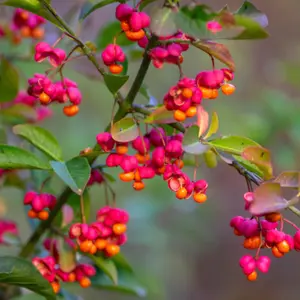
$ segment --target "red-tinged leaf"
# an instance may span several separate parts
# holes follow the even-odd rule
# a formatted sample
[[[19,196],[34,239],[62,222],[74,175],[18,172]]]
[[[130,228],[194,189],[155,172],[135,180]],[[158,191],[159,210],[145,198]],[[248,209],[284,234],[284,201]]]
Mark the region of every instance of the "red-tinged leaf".
[[[74,211],[72,207],[70,205],[66,204],[62,207],[62,215],[63,219],[62,220],[62,225],[60,226],[64,227],[68,225],[73,221],[74,217]]]
[[[256,215],[260,215],[268,213],[276,212],[284,209],[288,207],[288,201],[283,198],[282,193],[281,187],[279,183],[273,183],[267,182],[260,185],[254,192],[254,198],[253,202],[251,202],[249,210],[251,214]]]
[[[144,120],[145,123],[152,124],[169,124],[174,122],[173,112],[172,111],[168,111],[164,106],[161,106],[157,108]]]
[[[199,128],[198,137],[202,136],[206,131],[208,129],[209,123],[209,116],[208,112],[206,112],[202,106],[198,106],[197,111],[197,124]]]
[[[218,116],[216,112],[213,112],[211,121],[208,131],[205,136],[204,139],[210,138],[209,137],[217,132],[219,127],[219,121]]]
[[[113,139],[118,142],[128,142],[132,141],[138,137],[139,135],[139,130],[137,125],[134,119],[132,118],[124,118],[119,121],[113,124],[111,128],[111,134]]]
[[[269,150],[264,148],[260,146],[250,146],[246,148],[243,151],[241,156],[245,159],[249,161],[257,166],[264,172],[264,176],[266,180],[272,179],[273,175],[273,170],[271,162],[271,155]]]
[[[280,187],[294,188],[298,188],[300,185],[300,172],[298,171],[284,171],[286,172],[282,172],[279,176],[275,177],[277,178],[273,181],[280,184],[282,186]]]
[[[225,45],[218,43],[210,41],[196,40],[198,41],[193,42],[192,44],[197,48],[203,51],[225,64],[233,71],[235,71],[235,64],[231,55],[228,49]]]

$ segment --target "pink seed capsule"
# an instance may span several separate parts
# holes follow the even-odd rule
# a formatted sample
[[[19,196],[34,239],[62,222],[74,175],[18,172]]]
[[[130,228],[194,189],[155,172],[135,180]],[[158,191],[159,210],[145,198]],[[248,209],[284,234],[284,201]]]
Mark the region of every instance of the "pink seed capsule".
[[[63,49],[57,48],[55,49],[53,49],[51,53],[50,51],[49,58],[49,60],[51,64],[53,67],[57,67],[61,65],[62,63],[66,58],[66,53]]]
[[[43,210],[46,206],[46,204],[43,200],[43,198],[42,198],[38,195],[36,195],[33,199],[31,204],[33,209],[35,212],[39,212]]]
[[[82,231],[81,230],[81,225],[80,223],[76,223],[72,225],[71,226],[69,230],[69,235],[71,239],[78,238],[80,236],[81,236]]]
[[[33,191],[29,191],[25,194],[23,202],[25,206],[26,205],[30,204],[35,197],[36,195],[37,197],[37,193]]]
[[[162,167],[165,163],[165,149],[162,147],[158,147],[154,149],[152,153],[152,161],[154,165],[158,167]]]
[[[138,165],[138,161],[136,157],[135,156],[131,156],[127,155],[129,156],[124,156],[122,162],[121,161],[120,166],[126,174],[133,171],[137,169]]]
[[[106,165],[109,167],[115,167],[119,166],[122,162],[124,158],[124,156],[119,154],[112,153],[108,155],[106,159]]]
[[[110,133],[104,132],[99,134],[96,137],[97,142],[100,147],[106,152],[110,152],[114,147],[115,146],[115,142],[112,137]]]
[[[150,148],[150,142],[148,138],[146,137],[142,137],[138,136],[132,143],[132,147],[141,154],[143,155],[147,153],[149,153],[148,152]]]
[[[130,6],[126,4],[119,4],[116,9],[116,13],[115,14],[116,18],[120,21],[124,21],[133,13],[134,9]]]
[[[75,88],[71,87],[67,89],[67,92],[70,102],[76,105],[79,105],[81,103],[82,97],[80,90],[77,88]]]
[[[261,256],[257,259],[256,264],[257,269],[263,273],[267,273],[270,267],[271,261],[271,259],[269,257],[265,256]]]

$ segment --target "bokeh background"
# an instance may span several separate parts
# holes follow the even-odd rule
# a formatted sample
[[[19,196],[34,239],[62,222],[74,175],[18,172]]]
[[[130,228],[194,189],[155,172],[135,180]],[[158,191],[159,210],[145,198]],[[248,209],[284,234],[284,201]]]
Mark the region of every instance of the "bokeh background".
[[[247,252],[242,246],[242,239],[235,236],[229,226],[230,218],[243,213],[243,195],[246,190],[246,185],[242,177],[234,170],[220,162],[216,169],[208,169],[203,163],[198,172],[198,176],[209,181],[208,202],[199,206],[190,201],[178,201],[160,178],[147,182],[147,188],[140,192],[134,192],[129,184],[119,182],[115,183],[118,204],[128,210],[131,216],[128,234],[129,240],[123,250],[140,281],[147,287],[148,293],[145,299],[156,300],[206,299],[211,300],[286,299],[299,300],[300,253],[291,253],[280,259],[273,258],[270,273],[260,276],[257,282],[249,283],[238,265],[239,258]],[[231,97],[221,96],[215,101],[205,104],[209,111],[217,110],[220,120],[220,133],[242,135],[252,138],[272,151],[275,172],[299,169],[300,163],[300,84],[300,27],[299,14],[300,4],[298,0],[282,1],[257,1],[251,1],[268,15],[270,38],[259,41],[234,41],[226,42],[236,62],[236,93]],[[86,147],[94,145],[96,134],[102,131],[110,119],[113,99],[88,61],[84,57],[65,70],[65,75],[78,82],[84,96],[79,115],[69,119],[62,114],[60,106],[54,107],[55,117],[46,121],[41,125],[52,131],[63,147],[65,159],[73,157]],[[0,190],[1,202],[8,209],[5,217],[18,220],[23,241],[30,235],[30,227],[23,212],[21,192],[13,187]],[[166,91],[178,78],[175,67],[166,65],[161,71],[151,67],[145,80],[153,96],[160,101]],[[94,40],[102,26],[113,20],[115,4],[94,13],[84,25],[80,33],[83,40]],[[200,71],[210,67],[210,58],[198,51],[192,49],[185,54],[184,71],[189,76],[194,76]],[[136,297],[98,290],[75,289],[76,294],[87,300],[96,299],[116,300],[135,299]],[[42,71],[47,67],[30,61],[16,62],[25,78]],[[92,213],[104,204],[104,192],[102,187],[93,187],[92,192]],[[53,4],[61,15],[66,15],[72,6],[83,1],[69,0],[52,0]],[[224,1],[210,0],[205,2],[218,10],[227,3],[234,11],[241,5],[242,0],[230,0]],[[53,42],[57,36],[57,31],[49,24],[47,39]],[[134,75],[138,67],[138,62],[129,62],[129,74]],[[17,249],[2,248],[0,253],[17,253]],[[58,194],[62,190],[62,185],[54,186]],[[296,222],[300,223],[295,217],[286,213]],[[140,95],[136,101],[144,101]]]

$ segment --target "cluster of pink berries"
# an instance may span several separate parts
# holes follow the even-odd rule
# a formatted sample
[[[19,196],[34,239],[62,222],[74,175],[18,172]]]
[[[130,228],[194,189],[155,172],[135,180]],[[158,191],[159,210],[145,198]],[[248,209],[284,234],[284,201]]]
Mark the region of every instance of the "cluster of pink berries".
[[[19,233],[16,223],[12,221],[5,220],[1,220],[0,223],[0,244],[5,245],[7,245],[7,243],[5,239],[5,235],[8,234],[16,236],[20,235],[19,234]]]
[[[66,58],[66,54],[64,50],[59,48],[55,48],[45,42],[41,42],[36,44],[35,49],[35,53],[34,58],[36,62],[42,62],[46,59],[48,59],[50,63],[53,67],[57,67],[61,65],[64,61]]]
[[[142,39],[145,35],[145,28],[149,27],[151,20],[149,16],[144,12],[139,12],[134,8],[130,6],[127,4],[119,4],[116,9],[115,17],[121,22],[121,27],[127,38],[132,41],[138,41]]]
[[[39,194],[33,191],[29,191],[25,194],[23,202],[25,206],[30,204],[31,208],[28,212],[28,216],[31,218],[37,218],[41,220],[47,220],[49,216],[49,211],[51,211],[54,207],[56,203],[56,198],[55,196],[51,194],[43,193]]]
[[[62,81],[52,82],[45,74],[35,74],[34,77],[28,80],[29,85],[28,92],[29,95],[34,97],[39,100],[42,105],[48,105],[53,102],[64,103],[64,104],[68,101],[72,104],[64,106],[63,111],[66,116],[73,116],[77,114],[79,110],[79,104],[81,103],[82,97],[81,93],[78,87],[77,83],[65,77]]]
[[[174,111],[174,119],[179,122],[184,122],[188,118],[194,117],[197,113],[197,108],[201,103],[202,99],[215,99],[218,95],[218,89],[221,88],[224,94],[229,95],[233,93],[235,89],[233,85],[227,83],[227,81],[233,80],[234,76],[233,72],[228,69],[223,69],[219,70],[203,71],[198,73],[195,79],[185,77],[179,80],[176,85],[171,87],[168,92],[164,97],[164,104],[167,110]]]
[[[102,53],[102,59],[105,65],[110,67],[109,68],[110,72],[114,74],[118,74],[122,72],[123,71],[123,67],[121,63],[125,62],[126,57],[122,49],[119,45],[113,44],[109,44]]]
[[[33,258],[32,263],[38,270],[45,279],[50,282],[55,293],[58,293],[60,290],[60,282],[78,282],[82,288],[88,288],[91,284],[90,278],[96,274],[96,269],[92,265],[86,264],[77,264],[72,271],[66,272],[61,269],[59,265],[59,253],[57,245],[57,241],[53,239],[46,239],[44,242],[44,246],[46,250],[48,250],[51,255],[42,258],[38,257]],[[66,243],[73,248],[77,247],[73,242],[69,240],[65,240]]]
[[[45,19],[39,16],[20,8],[17,8],[14,13],[13,19],[12,22],[11,29],[14,34],[13,35],[13,41],[15,44],[19,44],[21,42],[22,38],[28,38],[30,37],[34,39],[42,39],[44,36],[44,28],[41,26],[45,23]]]
[[[199,180],[195,182],[189,179],[188,175],[181,171],[184,165],[182,160],[183,152],[182,146],[183,134],[178,134],[171,136],[167,136],[163,128],[154,129],[154,127],[151,131],[143,136],[140,136],[130,143],[131,147],[138,152],[134,155],[127,155],[129,143],[119,143],[114,141],[110,133],[105,132],[97,135],[96,140],[100,147],[106,152],[111,152],[114,148],[116,153],[111,153],[107,156],[106,163],[107,167],[121,167],[123,171],[119,176],[122,181],[127,182],[133,181],[133,188],[136,190],[142,190],[145,186],[143,180],[152,178],[156,175],[160,176],[163,175],[163,179],[168,182],[169,188],[176,193],[177,199],[188,199],[194,193],[194,200],[200,203],[206,201],[206,192],[208,185],[205,180]],[[149,155],[152,150],[152,156]]]
[[[258,217],[246,218],[239,216],[233,217],[229,225],[234,229],[234,233],[238,236],[244,236],[244,241],[243,245],[246,249],[258,251],[254,257],[247,255],[242,257],[240,261],[240,265],[247,276],[248,280],[252,281],[256,280],[257,276],[256,268],[263,273],[267,272],[269,268],[271,260],[267,257],[264,256],[260,257],[258,255],[261,248],[271,249],[273,256],[279,258],[294,249],[300,252],[300,229],[298,228],[292,223],[288,221],[297,230],[294,236],[292,236],[283,232],[283,225],[287,220],[283,218],[280,213],[275,212],[271,213],[265,214],[263,220],[259,219],[263,216]],[[247,210],[249,203],[249,199],[253,197],[253,193],[247,192],[244,197],[246,203],[245,207]],[[280,229],[278,227],[280,221]]]
[[[265,256],[260,256],[256,258],[255,256],[255,258],[250,255],[246,255],[241,258],[239,263],[241,268],[242,268],[244,273],[249,281],[254,281],[257,279],[258,275],[256,269],[263,273],[267,273],[270,267],[271,261],[269,257]]]
[[[182,43],[169,43],[171,44],[162,45],[155,47],[148,52],[150,56],[154,67],[159,69],[163,67],[164,63],[176,64],[180,64],[183,62],[183,58],[182,53],[189,49],[189,45]],[[175,34],[171,36],[165,37],[160,37],[159,40],[164,41],[175,39],[188,40],[187,36],[183,33],[179,31]],[[146,48],[148,44],[148,39],[146,36],[137,43],[142,48]]]
[[[201,104],[202,96],[202,91],[198,88],[194,79],[184,77],[186,78],[180,79],[176,85],[171,87],[168,92],[164,97],[164,104],[167,110],[174,111],[174,118],[176,121],[183,122],[187,117],[190,118],[195,116],[197,112],[197,106]]]
[[[227,69],[214,69],[216,70],[201,71],[196,77],[196,83],[199,88],[202,92],[203,99],[216,99],[218,96],[218,91],[221,87],[221,91],[226,95],[230,95],[234,93],[235,89],[234,85],[227,83],[234,79],[234,74],[231,70]]]
[[[79,223],[72,224],[69,231],[69,237],[76,240],[81,252],[93,254],[100,252],[104,253],[106,256],[111,257],[119,253],[120,249],[120,246],[125,244],[127,240],[126,232],[127,228],[126,224],[129,222],[129,214],[124,210],[107,206],[100,209],[97,213],[97,221],[91,224]]]

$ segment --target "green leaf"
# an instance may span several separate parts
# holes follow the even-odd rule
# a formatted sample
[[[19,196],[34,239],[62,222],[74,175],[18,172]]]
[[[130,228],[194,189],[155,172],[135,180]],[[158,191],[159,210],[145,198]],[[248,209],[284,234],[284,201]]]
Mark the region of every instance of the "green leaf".
[[[254,164],[247,160],[241,157],[242,156],[233,155],[234,159],[237,161],[248,171],[255,174],[261,178],[265,177],[263,171]]]
[[[143,48],[143,50],[137,49],[131,49],[130,52],[129,50],[127,55],[129,59],[129,60],[134,61],[140,61],[142,59],[145,52]]]
[[[264,173],[264,177],[267,181],[273,177],[273,170],[271,162],[271,155],[269,150],[264,148],[260,146],[249,146],[244,149],[241,155],[243,158],[258,166]]]
[[[33,265],[32,263],[26,260],[17,257],[3,256],[0,259],[0,283],[3,283],[23,287],[43,296],[49,300],[55,300],[56,296],[53,291],[52,287],[48,281],[42,277],[42,276]]]
[[[244,2],[240,8],[235,12],[235,15],[241,15],[246,16],[252,19],[261,25],[261,27],[265,27],[268,26],[268,20],[267,16],[263,12],[256,8],[254,4],[249,1],[244,1]]]
[[[113,43],[113,40],[115,36],[116,38],[116,43],[120,46],[128,46],[133,44],[133,42],[128,40],[125,34],[121,34],[122,30],[119,21],[115,21],[108,24],[101,28],[98,34],[96,39],[96,43],[98,50],[102,50],[108,45]]]
[[[3,185],[22,189],[25,187],[25,183],[23,179],[20,178],[17,172],[9,172],[5,174]]]
[[[26,124],[18,125],[13,127],[13,131],[16,135],[20,135],[33,145],[46,154],[50,157],[56,160],[61,160],[62,156],[62,151],[55,137],[47,130],[43,128],[34,125]]]
[[[193,125],[187,129],[184,135],[184,137],[182,145],[183,150],[188,153],[196,155],[202,154],[207,151],[210,147],[201,143],[199,140],[198,134],[199,132],[199,128],[197,125]]]
[[[84,157],[76,157],[66,162],[51,161],[50,163],[54,171],[72,190],[74,192],[79,195],[83,195],[82,194],[90,177],[91,169],[87,159]]]
[[[0,102],[5,102],[13,100],[17,95],[19,90],[19,76],[18,72],[14,66],[7,60],[3,57],[2,58],[0,64],[0,92],[1,90],[0,97]]]
[[[111,130],[111,134],[113,139],[118,142],[128,142],[132,141],[138,137],[139,135],[139,129],[134,119],[126,117],[117,122],[112,125]]]
[[[64,30],[63,26],[60,23],[44,6],[41,0],[7,0],[0,4],[1,5],[5,5],[14,7],[18,8],[22,8],[31,12],[35,14],[43,17],[61,29]]]
[[[273,183],[267,182],[262,184],[254,190],[254,200],[251,202],[249,210],[251,214],[255,215],[259,215],[269,213],[276,212],[280,210],[284,209],[288,207],[288,202],[283,198],[282,193],[281,187],[279,183]]]
[[[65,241],[64,238],[60,237],[59,239],[58,237],[58,247],[59,257],[59,261],[58,263],[61,270],[68,273],[72,271],[76,266],[76,254],[75,250],[68,245]]]
[[[177,31],[177,27],[174,20],[174,13],[171,8],[165,7],[163,8],[159,8],[155,10],[151,16],[151,18],[150,31],[156,35],[161,37],[165,36],[169,36],[175,34]]]
[[[87,255],[102,272],[107,275],[114,285],[117,285],[118,283],[118,274],[117,269],[114,262],[110,259],[107,259],[99,256],[91,255]]]
[[[226,65],[233,71],[235,71],[235,64],[231,55],[227,47],[223,44],[218,43],[211,41],[198,40],[192,43],[196,48],[197,48],[205,52],[209,55],[215,58]]]
[[[129,76],[127,75],[114,75],[107,73],[105,73],[104,76],[104,81],[107,87],[111,92],[113,94],[114,94],[126,83],[129,78]]]
[[[139,11],[142,11],[145,7],[154,2],[158,0],[144,0],[140,3],[139,7]]]
[[[230,39],[259,39],[268,37],[268,33],[262,28],[267,26],[268,22],[266,15],[255,8],[255,6],[247,1],[246,0],[242,7],[237,12],[233,13],[230,12],[227,6],[218,12],[213,12],[210,8],[203,4],[191,6],[183,6],[175,16],[175,22],[178,28],[187,34],[196,38],[203,40]],[[222,27],[222,30],[218,32],[212,32],[207,29],[207,21],[218,21]]]
[[[115,285],[111,283],[111,281],[107,275],[102,271],[98,269],[96,275],[91,278],[93,288],[98,288],[101,290],[107,290],[125,293],[136,296],[141,297],[145,297],[147,293],[144,287],[143,287],[132,273],[124,269],[119,269],[118,267],[118,285]]]
[[[261,25],[254,20],[246,16],[240,15],[235,15],[234,19],[235,23],[234,26],[240,26],[244,29],[240,34],[233,38],[235,40],[258,39],[263,39],[268,37],[269,35],[261,26]]]
[[[203,155],[204,155],[204,160],[208,168],[213,168],[217,167],[217,162],[218,164],[217,157],[217,156],[215,152],[211,150],[206,151]]]
[[[0,115],[1,115],[5,117],[11,117],[20,118],[22,123],[23,122],[26,121],[31,120],[33,121],[37,119],[37,114],[35,109],[34,108],[24,104],[21,103],[17,104],[16,104],[8,108],[2,109],[0,111]]]
[[[205,40],[216,39],[219,35],[211,32],[207,30],[207,25],[206,27],[207,22],[214,19],[219,14],[212,11],[207,5],[203,4],[192,6],[182,6],[178,12],[175,17],[175,21],[177,28],[189,35],[196,37],[196,38]]]
[[[90,2],[88,2],[84,4],[80,15],[79,20],[83,20],[92,13],[97,10],[107,5],[111,4],[118,1],[114,0],[103,0],[95,4],[93,4]]]
[[[102,174],[105,178],[107,180],[112,183],[116,182],[116,180],[111,174],[104,172],[102,172]]]
[[[7,141],[7,137],[5,129],[1,128],[0,129],[0,144],[5,144]]]
[[[226,152],[232,154],[237,155],[241,155],[245,148],[249,146],[260,146],[259,144],[246,137],[234,136],[225,136],[223,137],[218,139],[214,139],[206,143],[209,145],[216,148],[218,150]]]
[[[29,294],[25,294],[15,297],[14,297],[10,300],[45,300],[45,297],[39,295],[34,293],[27,293]],[[60,297],[55,298],[58,300],[64,300]]]
[[[125,60],[122,64],[121,62],[122,67],[123,65],[123,69],[121,73],[120,74],[120,75],[124,75],[123,76],[127,74],[128,68],[128,61],[127,56]]]
[[[172,111],[168,111],[165,107],[166,106],[161,106],[153,109],[155,110],[148,116],[144,119],[144,123],[153,124],[169,124],[174,122],[174,114]]]
[[[300,172],[298,171],[287,171],[283,172],[274,179],[274,182],[279,183],[280,183],[281,187],[294,188],[298,188],[300,185]]]
[[[61,228],[65,227],[66,226],[70,223],[70,219],[73,222],[81,222],[80,196],[76,194],[72,193],[68,198],[67,202],[68,204],[63,207],[63,208],[58,214],[55,220],[55,225]],[[83,199],[85,216],[87,221],[89,221],[90,217],[91,207],[91,201],[88,189],[86,189],[83,194]]]
[[[113,257],[112,260],[118,268],[123,269],[129,272],[133,273],[133,270],[129,263],[125,257],[122,253],[119,253]]]
[[[219,121],[218,116],[216,112],[213,112],[213,113],[209,129],[204,138],[205,139],[209,138],[211,136],[217,132],[219,127]]]
[[[47,162],[42,161],[32,153],[17,147],[8,145],[0,145],[0,168],[7,169],[42,169],[46,170],[51,168]]]

